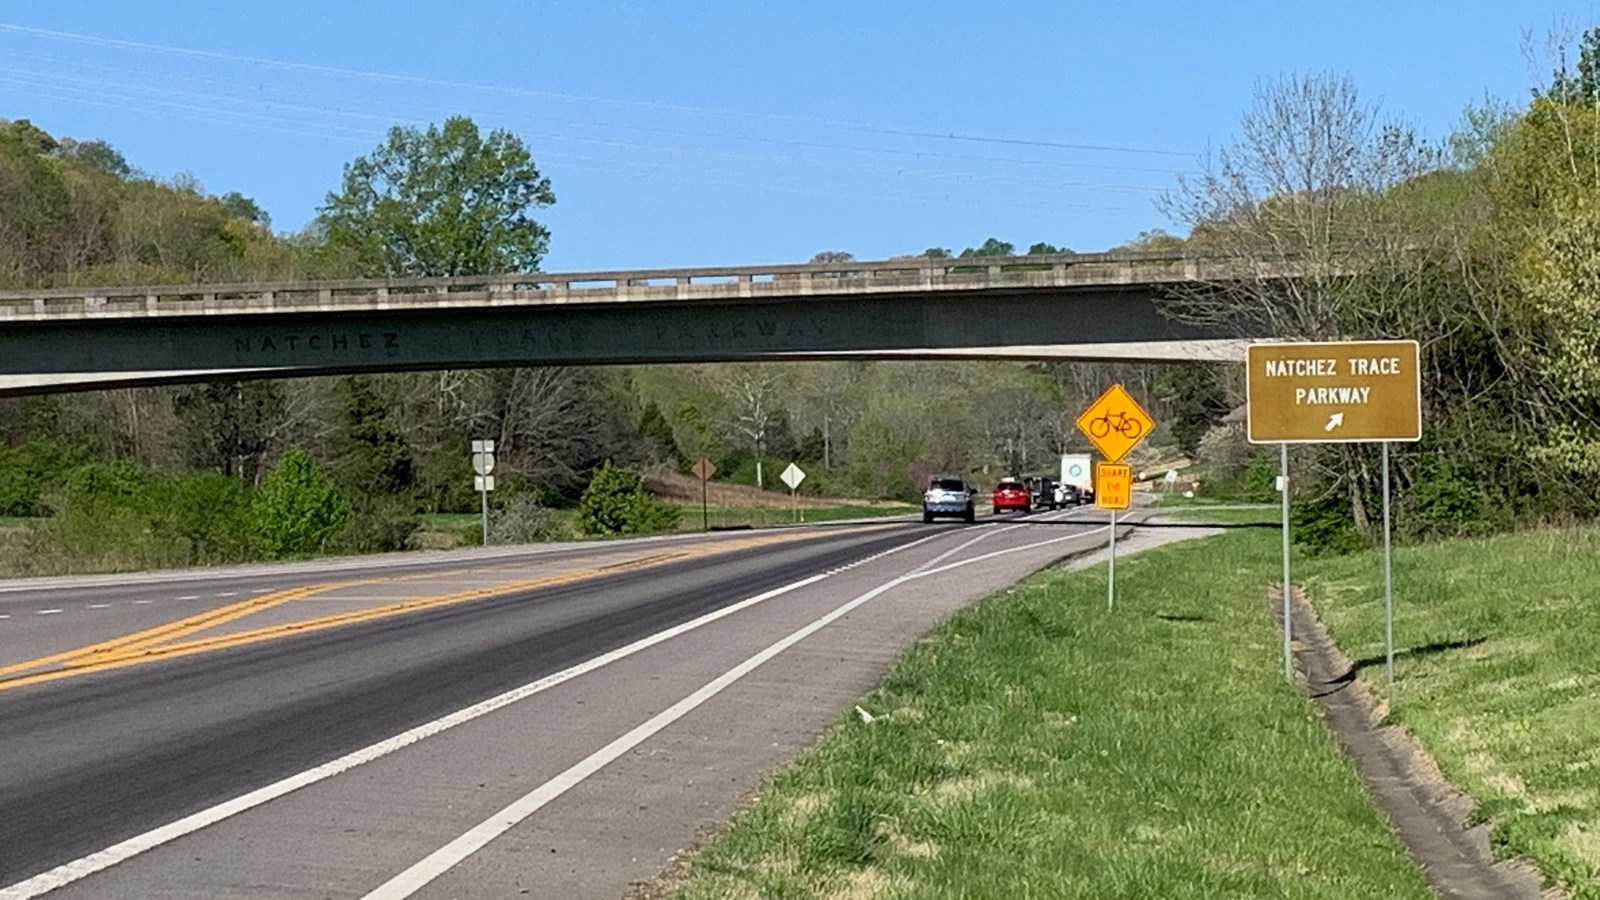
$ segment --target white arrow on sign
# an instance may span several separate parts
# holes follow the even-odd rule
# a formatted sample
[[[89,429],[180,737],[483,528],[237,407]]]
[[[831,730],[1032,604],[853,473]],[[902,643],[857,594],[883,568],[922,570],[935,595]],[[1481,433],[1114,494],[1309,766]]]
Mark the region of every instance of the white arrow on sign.
[[[1331,415],[1327,423],[1324,427],[1324,431],[1330,432],[1337,428],[1343,424],[1344,416],[1344,412],[1339,412]]]
[[[792,490],[797,489],[799,485],[806,477],[805,473],[795,464],[791,463],[780,475],[780,479]]]

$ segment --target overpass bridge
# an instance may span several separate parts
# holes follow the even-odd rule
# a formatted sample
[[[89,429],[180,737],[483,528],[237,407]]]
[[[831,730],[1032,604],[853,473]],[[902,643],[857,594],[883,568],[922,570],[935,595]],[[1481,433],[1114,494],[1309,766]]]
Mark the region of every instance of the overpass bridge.
[[[0,292],[0,396],[212,379],[524,365],[822,359],[984,358],[1179,361],[1242,358],[1242,341],[1163,317],[1158,302],[1172,287],[1247,277],[1235,259],[1157,252],[1116,252],[1005,258],[929,259],[714,268],[267,283],[71,288]]]

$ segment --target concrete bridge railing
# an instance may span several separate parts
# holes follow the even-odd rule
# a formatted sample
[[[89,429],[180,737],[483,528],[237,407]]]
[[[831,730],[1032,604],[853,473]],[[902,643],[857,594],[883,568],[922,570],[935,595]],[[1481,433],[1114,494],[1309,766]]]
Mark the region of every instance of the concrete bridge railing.
[[[554,273],[532,273],[430,278],[401,278],[252,283],[61,288],[0,292],[0,322],[57,322],[93,318],[132,318],[412,310],[577,304],[668,303],[727,300],[780,300],[822,296],[1022,290],[1151,287],[1249,277],[1278,277],[1233,258],[1162,252],[1114,252],[1001,258],[900,259],[864,262]]]

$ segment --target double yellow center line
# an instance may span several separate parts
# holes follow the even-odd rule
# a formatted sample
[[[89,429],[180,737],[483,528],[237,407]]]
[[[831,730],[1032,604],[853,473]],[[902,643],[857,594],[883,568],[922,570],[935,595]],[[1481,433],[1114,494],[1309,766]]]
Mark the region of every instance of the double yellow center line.
[[[368,607],[219,634],[201,634],[253,615],[307,598],[323,598],[331,591],[367,585],[412,582],[524,567],[527,563],[511,563],[489,567],[326,582],[276,591],[104,641],[0,667],[0,691],[153,661],[253,644],[290,635],[304,634],[418,611],[573,583],[632,569],[649,567],[758,546],[814,537],[815,533],[784,533],[707,546],[695,546],[538,577],[501,582],[470,589],[397,601]]]

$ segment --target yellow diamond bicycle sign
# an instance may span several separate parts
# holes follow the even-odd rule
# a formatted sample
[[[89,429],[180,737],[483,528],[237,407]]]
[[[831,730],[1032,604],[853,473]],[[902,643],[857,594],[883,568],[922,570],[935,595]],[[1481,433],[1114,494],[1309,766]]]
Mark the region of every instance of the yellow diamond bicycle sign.
[[[1109,462],[1117,462],[1150,434],[1155,422],[1120,384],[1114,384],[1078,417],[1077,426]]]

